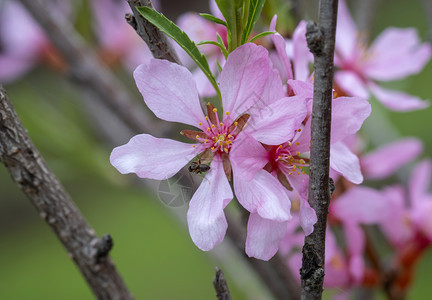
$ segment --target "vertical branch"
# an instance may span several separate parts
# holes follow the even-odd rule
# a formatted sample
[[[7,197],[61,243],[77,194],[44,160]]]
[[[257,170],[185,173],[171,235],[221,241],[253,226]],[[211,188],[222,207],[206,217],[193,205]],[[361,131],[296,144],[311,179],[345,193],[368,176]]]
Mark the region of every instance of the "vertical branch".
[[[38,211],[40,216],[44,219],[53,230],[68,252],[69,257],[73,259],[90,286],[97,299],[109,300],[113,299],[133,299],[108,255],[113,245],[112,238],[108,234],[101,239],[97,238],[94,230],[90,227],[61,184],[51,171],[30,139],[25,129],[22,125],[4,90],[0,86],[0,160],[7,168],[16,184],[26,195]]]
[[[133,14],[126,14],[126,20],[136,31],[139,36],[145,41],[149,48],[155,58],[160,59],[165,59],[169,61],[181,64],[179,59],[174,49],[171,45],[166,35],[165,35],[156,27],[141,16],[135,7],[140,7],[144,6],[152,8],[151,1],[147,0],[126,0],[131,8]]]
[[[312,116],[310,177],[308,201],[317,214],[318,220],[314,227],[313,233],[306,237],[303,249],[302,267],[300,271],[302,288],[302,299],[321,299],[324,276],[325,238],[328,209],[330,201],[329,180],[330,142],[333,71],[333,66],[338,0],[321,0],[319,10],[319,25],[309,22],[306,35],[308,46],[314,57],[314,92]]]

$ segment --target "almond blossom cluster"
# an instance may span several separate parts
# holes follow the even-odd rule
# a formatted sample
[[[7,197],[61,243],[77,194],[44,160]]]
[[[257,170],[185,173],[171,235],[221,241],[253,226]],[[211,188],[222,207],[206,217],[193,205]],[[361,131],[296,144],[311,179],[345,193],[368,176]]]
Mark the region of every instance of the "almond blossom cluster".
[[[251,257],[268,260],[278,252],[285,258],[286,265],[297,277],[301,262],[301,249],[305,236],[313,232],[317,217],[307,200],[308,195],[313,78],[311,67],[313,59],[306,42],[306,21],[301,21],[288,40],[275,32],[262,44],[271,45],[268,49],[250,42],[238,47],[226,57],[212,45],[204,45],[203,52],[208,58],[213,71],[219,66],[217,82],[221,92],[222,106],[208,103],[204,114],[199,98],[217,95],[199,70],[193,71],[166,61],[151,60],[135,69],[134,78],[147,106],[161,119],[193,126],[196,130],[185,129],[180,133],[194,143],[187,143],[157,138],[144,134],[133,137],[128,143],[113,150],[110,162],[122,173],[136,173],[139,177],[161,180],[171,177],[190,163],[207,165],[205,176],[190,202],[187,218],[191,239],[201,250],[209,251],[222,241],[228,226],[223,210],[234,197],[249,214],[245,251]],[[431,45],[421,42],[415,29],[387,29],[368,48],[356,29],[345,2],[340,0],[335,57],[336,67],[332,111],[330,170],[335,186],[329,213],[326,243],[326,268],[325,287],[343,289],[345,294],[352,288],[361,286],[370,287],[382,286],[386,276],[397,274],[391,288],[406,292],[416,261],[432,242],[431,197],[427,192],[431,171],[431,162],[424,161],[413,171],[408,193],[399,184],[378,189],[360,185],[365,180],[379,180],[393,176],[404,165],[415,160],[422,150],[421,142],[413,138],[406,138],[365,154],[363,138],[357,134],[372,110],[368,101],[372,95],[388,108],[397,111],[407,111],[426,108],[429,102],[403,92],[385,89],[379,85],[380,81],[396,80],[420,72],[431,57]],[[218,33],[226,46],[228,37],[225,27],[200,18],[197,14],[189,13],[179,18],[179,24],[194,41],[215,40]],[[382,258],[371,250],[374,246],[368,227],[372,226],[379,229],[392,248],[394,260],[388,270],[375,263]],[[223,22],[223,17],[214,2],[210,1],[213,14]],[[276,31],[276,15],[271,22],[269,30]]]

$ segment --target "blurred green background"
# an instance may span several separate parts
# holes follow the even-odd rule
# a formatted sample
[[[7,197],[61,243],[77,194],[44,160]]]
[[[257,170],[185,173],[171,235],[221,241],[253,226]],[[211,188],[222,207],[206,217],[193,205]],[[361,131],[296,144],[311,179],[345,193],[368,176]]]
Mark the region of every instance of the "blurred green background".
[[[121,176],[109,163],[109,155],[111,150],[92,129],[91,121],[81,105],[74,98],[79,97],[70,83],[47,68],[40,66],[18,82],[5,86],[7,92],[28,132],[53,171],[60,179],[88,221],[100,236],[108,232],[114,239],[114,247],[111,254],[119,270],[136,299],[215,299],[212,283],[216,263],[193,245],[186,229],[167,211],[178,209],[165,207],[151,191],[146,192],[130,185],[133,175]],[[92,294],[78,271],[49,227],[43,222],[29,202],[15,186],[4,167],[0,165],[0,299],[93,299]],[[372,37],[388,26],[407,27],[417,27],[423,40],[427,38],[428,27],[420,1],[392,0],[381,0],[378,5]],[[431,118],[432,108],[417,112],[403,113],[391,113],[373,101],[374,108],[389,119],[402,136],[417,136],[426,144],[423,156],[431,157],[432,152]],[[428,63],[422,73],[391,85],[425,99],[432,99],[432,64]],[[420,264],[413,289],[409,299],[426,299],[426,295],[432,295],[428,279],[432,265],[431,252]],[[188,9],[202,11],[206,9],[201,0],[198,8],[192,3],[183,4],[181,8],[172,6],[175,1],[162,1],[162,7],[173,18]],[[240,285],[242,281],[227,275],[235,299],[247,299],[243,290],[250,288]],[[79,26],[84,33],[88,20],[82,16]],[[123,78],[131,86],[132,77],[128,75]],[[138,102],[142,97],[134,90]],[[316,5],[318,1],[309,1],[311,5]]]

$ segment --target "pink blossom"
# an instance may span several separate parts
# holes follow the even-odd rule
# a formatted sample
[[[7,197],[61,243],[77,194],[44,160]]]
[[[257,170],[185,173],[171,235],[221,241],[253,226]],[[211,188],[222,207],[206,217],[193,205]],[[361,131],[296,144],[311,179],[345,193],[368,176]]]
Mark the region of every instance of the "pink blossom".
[[[202,250],[209,250],[222,241],[226,231],[227,225],[223,210],[233,197],[227,177],[233,172],[234,187],[238,200],[251,214],[249,236],[261,237],[261,244],[253,248],[255,257],[269,259],[269,254],[263,246],[270,237],[264,237],[257,233],[262,227],[258,226],[270,220],[284,222],[290,219],[289,208],[290,204],[288,196],[284,197],[282,185],[272,176],[262,169],[267,161],[250,157],[240,149],[264,149],[259,142],[270,142],[279,143],[292,137],[295,129],[303,120],[307,112],[305,103],[298,97],[283,98],[275,101],[264,96],[270,70],[270,63],[267,52],[264,48],[251,44],[245,44],[231,53],[219,77],[219,82],[223,106],[223,116],[221,120],[216,109],[210,103],[207,107],[209,113],[205,117],[200,106],[197,89],[191,73],[184,67],[162,60],[151,60],[149,64],[139,66],[134,74],[137,85],[147,105],[158,117],[167,121],[183,123],[199,128],[200,131],[184,130],[182,134],[198,143],[188,144],[166,139],[158,139],[146,134],[136,135],[125,145],[115,148],[111,155],[111,162],[122,174],[135,173],[140,177],[161,180],[172,176],[191,160],[198,155],[207,160],[211,160],[211,167],[198,189],[192,198],[187,216],[190,233],[193,241]],[[262,112],[256,108],[260,105],[267,107],[267,111]],[[257,98],[260,103],[257,107]]]
[[[362,43],[361,37],[349,13],[345,1],[341,0],[338,11],[338,19],[336,35],[336,46],[335,65],[340,69],[335,72],[335,80],[339,87],[349,95],[368,98],[371,93],[385,106],[395,111],[406,111],[422,109],[428,106],[428,102],[423,101],[416,97],[402,92],[386,89],[378,85],[375,81],[388,81],[401,79],[420,72],[431,57],[431,46],[426,43],[421,44],[416,30],[412,28],[401,29],[397,28],[388,28],[367,48]]]
[[[9,83],[24,75],[38,63],[48,42],[40,28],[21,4],[15,1],[7,1],[1,4],[0,15],[0,83]]]
[[[130,8],[126,1],[108,0],[95,0],[91,2],[94,18],[94,28],[102,53],[101,53],[108,63],[116,62],[118,60],[122,61],[129,70],[134,70],[139,64],[148,63],[152,55],[146,44],[143,41],[136,33],[134,29],[125,21],[124,17],[126,13],[130,12]],[[159,1],[152,1],[156,8]]]
[[[375,150],[368,153],[360,157],[361,168],[364,176],[368,179],[382,179],[391,175],[402,166],[413,160],[422,152],[423,148],[421,141],[415,138],[404,138],[391,143],[381,146]]]
[[[428,243],[432,243],[432,223],[431,219],[432,209],[432,195],[428,190],[431,180],[432,164],[430,160],[424,160],[415,167],[412,173],[409,183],[409,190],[406,194],[401,186],[392,186],[387,188],[383,191],[391,205],[389,209],[392,217],[381,219],[381,226],[382,230],[392,243],[399,248],[403,248],[407,242],[413,243],[413,239],[426,239]]]

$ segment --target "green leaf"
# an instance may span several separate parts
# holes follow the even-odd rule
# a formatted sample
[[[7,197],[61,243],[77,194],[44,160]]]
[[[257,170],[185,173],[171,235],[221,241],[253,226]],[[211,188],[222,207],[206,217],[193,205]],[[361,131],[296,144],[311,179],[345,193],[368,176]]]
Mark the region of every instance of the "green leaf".
[[[225,57],[226,60],[228,56],[227,48],[226,50],[225,44],[222,39],[220,35],[218,34],[220,33],[216,33],[217,39],[217,40],[219,43],[219,44],[223,45],[224,50],[222,50],[223,53]]]
[[[212,15],[204,13],[200,13],[200,17],[201,16],[206,19],[212,22],[223,25],[226,27],[227,25],[228,24],[224,21]]]
[[[223,43],[221,45],[219,42],[208,40],[204,40],[206,41],[202,41],[196,44],[199,45],[197,46],[202,45],[209,44],[214,45],[219,47],[226,58],[228,55],[228,53]]]
[[[242,27],[242,8],[245,4],[245,0],[215,0],[220,10],[226,21],[227,25],[227,33],[228,49],[231,53],[236,47],[240,46],[240,39]]]
[[[275,31],[264,31],[266,32],[262,32],[259,34],[250,39],[249,42],[253,42],[258,39],[268,35],[274,34],[277,32]]]
[[[178,26],[168,19],[162,14],[158,12],[153,9],[146,7],[137,7],[138,12],[146,19],[151,23],[158,28],[164,33],[176,41],[195,62],[201,69],[207,77],[212,84],[220,99],[220,91],[215,78],[212,73],[209,67],[208,62],[206,58],[199,50],[196,45],[188,36],[185,32],[181,30]]]
[[[241,43],[242,44],[246,43],[260,15],[264,5],[265,1],[266,0],[251,0],[249,10],[248,21],[244,30],[242,34]]]

